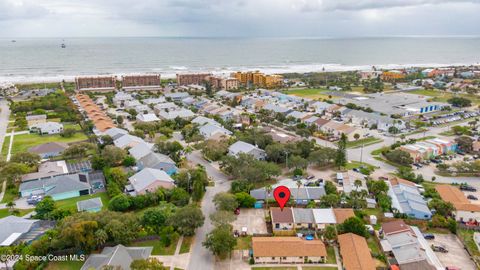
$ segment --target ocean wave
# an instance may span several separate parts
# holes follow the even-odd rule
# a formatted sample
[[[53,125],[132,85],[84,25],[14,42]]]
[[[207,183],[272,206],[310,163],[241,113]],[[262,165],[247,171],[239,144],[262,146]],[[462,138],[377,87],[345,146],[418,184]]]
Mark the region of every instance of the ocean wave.
[[[371,70],[373,66],[379,69],[400,69],[414,67],[424,68],[431,67],[440,67],[461,66],[480,65],[479,63],[440,63],[398,64],[346,65],[330,63],[322,64],[306,64],[300,65],[296,64],[276,65],[240,66],[220,67],[190,68],[182,66],[169,66],[166,68],[155,68],[147,69],[143,72],[137,70],[130,72],[126,69],[125,72],[109,72],[103,71],[96,73],[79,72],[76,74],[56,74],[47,71],[43,74],[40,72],[28,75],[24,73],[20,74],[10,73],[0,74],[0,82],[21,83],[41,82],[74,81],[75,76],[85,76],[114,75],[120,77],[123,75],[146,74],[152,74],[157,73],[161,74],[162,78],[174,78],[178,72],[184,73],[207,72],[217,75],[227,75],[235,71],[252,71],[257,70],[269,74],[290,73],[327,72],[356,71],[362,71]]]

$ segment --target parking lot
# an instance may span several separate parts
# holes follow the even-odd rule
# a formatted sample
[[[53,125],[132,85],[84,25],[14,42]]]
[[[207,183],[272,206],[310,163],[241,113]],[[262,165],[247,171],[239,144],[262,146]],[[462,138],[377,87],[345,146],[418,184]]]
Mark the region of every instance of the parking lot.
[[[234,230],[242,231],[242,227],[247,227],[247,235],[258,234],[267,234],[267,228],[265,220],[265,211],[262,209],[241,209],[240,213],[237,217],[236,221],[234,221],[232,225]]]
[[[456,235],[452,234],[435,234],[435,240],[427,240],[429,244],[441,245],[445,247],[448,251],[448,253],[444,253],[436,252],[436,254],[441,263],[446,267],[449,266],[453,266],[457,267],[462,270],[474,270],[476,269],[475,265],[468,254],[463,245]]]

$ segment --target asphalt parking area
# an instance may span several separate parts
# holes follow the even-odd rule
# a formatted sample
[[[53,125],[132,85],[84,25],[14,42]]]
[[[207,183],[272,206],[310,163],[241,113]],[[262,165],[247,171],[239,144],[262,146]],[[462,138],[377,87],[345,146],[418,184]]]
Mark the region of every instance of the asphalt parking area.
[[[440,261],[445,267],[449,266],[453,266],[457,267],[462,270],[474,270],[476,269],[475,265],[465,249],[463,245],[456,235],[452,234],[435,234],[435,240],[426,240],[430,244],[442,245],[446,247],[448,251],[448,253],[435,252],[437,256]]]
[[[262,209],[241,209],[240,213],[237,217],[236,221],[232,223],[234,230],[242,231],[242,227],[247,227],[247,235],[258,234],[264,234],[268,233],[266,224],[265,219],[265,211]]]

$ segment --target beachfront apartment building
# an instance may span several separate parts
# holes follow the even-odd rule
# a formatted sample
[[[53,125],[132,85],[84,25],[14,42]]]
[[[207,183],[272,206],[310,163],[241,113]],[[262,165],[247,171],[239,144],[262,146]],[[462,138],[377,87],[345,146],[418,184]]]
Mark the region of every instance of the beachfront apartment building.
[[[116,77],[114,76],[95,76],[93,77],[76,77],[75,80],[76,90],[79,91],[104,92],[106,92],[115,91],[116,87]]]
[[[123,90],[128,91],[142,90],[143,91],[157,91],[161,90],[161,79],[160,74],[150,74],[146,75],[132,75],[122,76],[122,86]]]
[[[189,74],[176,74],[177,84],[178,86],[193,85],[200,85],[205,84],[205,82],[209,80],[209,77],[213,75],[209,73],[193,73]]]
[[[384,71],[381,76],[382,80],[387,81],[394,81],[398,80],[403,79],[406,77],[406,73],[404,71],[398,70],[390,70],[388,71]]]
[[[267,75],[258,71],[251,72],[250,71],[246,72],[236,72],[231,74],[231,77],[235,78],[243,85],[247,87],[256,86],[254,87],[268,88],[272,88],[281,87],[283,84],[283,76],[279,75]]]

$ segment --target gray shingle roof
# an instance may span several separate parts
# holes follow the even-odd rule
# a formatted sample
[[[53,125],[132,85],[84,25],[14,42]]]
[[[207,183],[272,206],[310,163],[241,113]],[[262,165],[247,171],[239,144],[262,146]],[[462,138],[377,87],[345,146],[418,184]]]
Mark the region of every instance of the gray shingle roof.
[[[72,191],[77,191],[89,189],[91,188],[90,183],[80,182],[80,174],[74,174],[70,175],[63,175],[31,181],[23,182],[20,186],[19,191],[22,192],[32,190],[43,189],[46,196],[47,195],[52,195],[59,194]]]
[[[14,216],[7,216],[7,217],[0,219],[0,246],[9,246],[13,241],[17,239],[23,234],[28,232],[31,228],[38,220],[32,220]]]
[[[139,172],[129,178],[129,181],[136,191],[140,191],[143,190],[150,185],[156,181],[161,181],[170,183],[174,183],[174,181],[165,171],[156,169],[149,168],[145,168]]]
[[[105,247],[101,254],[96,254],[90,255],[86,262],[82,267],[81,270],[87,270],[94,269],[99,270],[108,265],[109,266],[119,267],[121,269],[126,270],[130,269],[130,266],[133,261],[139,259],[147,259],[151,254],[153,247],[126,247],[122,245],[118,245],[114,247]]]

